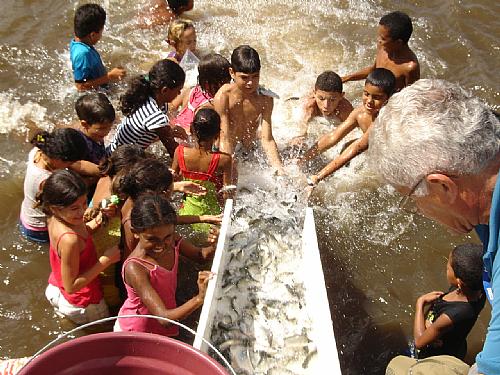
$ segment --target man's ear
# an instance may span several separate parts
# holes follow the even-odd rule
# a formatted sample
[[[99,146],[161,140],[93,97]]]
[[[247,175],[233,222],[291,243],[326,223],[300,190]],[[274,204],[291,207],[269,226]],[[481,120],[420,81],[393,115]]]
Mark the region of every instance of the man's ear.
[[[235,78],[235,73],[232,67],[229,67],[229,74],[230,74],[232,79],[234,80]]]
[[[431,193],[438,197],[442,202],[453,204],[456,200],[458,198],[459,190],[458,186],[454,180],[448,176],[444,174],[436,173],[432,173],[434,174],[429,174],[426,178],[427,185]]]
[[[80,125],[85,128],[91,127],[90,126],[90,124],[85,120],[80,120]]]

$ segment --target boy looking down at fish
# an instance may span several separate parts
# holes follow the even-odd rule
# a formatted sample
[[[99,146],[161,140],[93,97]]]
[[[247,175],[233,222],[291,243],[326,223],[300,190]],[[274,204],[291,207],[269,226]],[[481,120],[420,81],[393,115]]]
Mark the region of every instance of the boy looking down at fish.
[[[321,116],[330,119],[337,119],[341,122],[345,121],[353,109],[351,104],[344,96],[342,80],[334,71],[325,71],[317,77],[313,92],[304,100],[302,107],[302,117],[300,121],[300,134],[292,139],[290,142],[293,145],[301,145],[307,138],[309,123],[314,117]]]
[[[100,56],[93,46],[101,39],[106,19],[106,13],[104,9],[97,4],[84,4],[76,10],[74,18],[74,32],[75,36],[70,45],[70,56],[76,88],[80,91],[96,88],[114,81],[118,81],[125,77],[127,71],[120,67],[114,68],[108,72],[104,66]]]
[[[384,68],[390,70],[394,75],[396,79],[395,91],[399,91],[405,87],[420,79],[420,68],[418,60],[415,54],[408,46],[408,42],[413,30],[411,18],[403,12],[395,11],[385,15],[380,19],[377,32],[377,50],[375,62],[374,64],[359,71],[342,77],[342,83],[364,79],[376,68]]]
[[[320,181],[326,178],[368,148],[368,143],[369,131],[380,110],[387,102],[394,91],[395,83],[395,78],[392,72],[383,68],[378,68],[369,74],[366,80],[362,96],[362,104],[352,111],[346,120],[335,129],[321,137],[317,143],[306,152],[300,162],[302,164],[327,150],[335,145],[355,128],[358,127],[364,132],[363,136],[353,142],[335,159],[326,166],[318,173],[309,177],[307,181],[309,186],[314,186]]]
[[[221,118],[220,150],[231,155],[235,154],[233,164],[233,172],[236,168],[235,163],[240,152],[252,152],[255,146],[258,137],[270,165],[276,169],[279,174],[284,174],[284,170],[272,132],[271,118],[273,107],[273,98],[262,94],[259,89],[260,70],[261,66],[259,56],[256,50],[247,45],[241,45],[234,50],[231,57],[231,65],[229,72],[234,82],[222,86],[215,97],[214,105]]]

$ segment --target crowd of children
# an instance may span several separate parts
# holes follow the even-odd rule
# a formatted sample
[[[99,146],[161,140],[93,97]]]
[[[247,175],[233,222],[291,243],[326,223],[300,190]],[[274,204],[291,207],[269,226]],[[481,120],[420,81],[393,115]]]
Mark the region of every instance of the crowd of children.
[[[147,74],[132,77],[120,100],[121,121],[109,143],[104,143],[115,122],[115,110],[104,93],[86,90],[99,88],[124,78],[127,72],[119,67],[107,70],[94,46],[101,39],[106,18],[105,10],[97,4],[82,5],[76,11],[74,21],[75,36],[69,47],[76,88],[85,92],[75,103],[80,129],[64,128],[36,134],[31,142],[35,148],[29,153],[19,225],[22,234],[30,240],[49,243],[51,271],[46,296],[57,314],[80,324],[108,316],[108,304],[119,309],[119,316],[130,314],[152,314],[173,320],[183,319],[201,306],[211,273],[200,270],[197,281],[199,292],[178,307],[175,296],[180,255],[204,262],[213,255],[217,232],[212,225],[219,223],[224,200],[231,196],[237,179],[238,161],[251,155],[259,145],[278,174],[287,174],[272,131],[273,98],[263,93],[259,86],[261,64],[258,52],[246,44],[233,50],[230,60],[211,52],[200,59],[198,86],[184,88],[185,73],[179,64],[186,52],[196,53],[196,33],[193,23],[176,17],[193,6],[193,1],[156,2],[148,24],[170,23],[167,40],[173,49],[168,58],[155,63]],[[333,71],[325,71],[317,77],[313,92],[303,99],[299,134],[289,142],[301,148],[305,146],[311,119],[317,116],[338,120],[341,124],[319,138],[316,143],[302,154],[298,165],[303,165],[336,144],[357,126],[364,134],[345,148],[338,157],[306,180],[313,187],[368,148],[368,133],[380,110],[393,94],[420,78],[419,62],[407,44],[412,32],[411,18],[401,12],[393,12],[380,18],[377,35],[377,52],[374,65],[342,78]],[[447,293],[431,292],[417,299],[414,328],[415,344],[423,356],[447,354],[463,358],[466,352],[466,338],[485,302],[481,286],[481,250],[471,244],[452,250],[446,271],[451,287]],[[160,320],[120,318],[115,325],[115,331],[141,331],[176,336],[178,328]],[[343,82],[365,79],[361,105],[355,109],[345,97]],[[193,224],[193,228],[206,234],[206,242],[200,246],[180,237],[175,227],[182,224]],[[145,150],[158,139],[173,160],[171,164]],[[103,273],[121,276],[104,282],[119,290],[113,298],[105,295],[100,280]],[[173,190],[185,193],[178,216],[171,203]]]

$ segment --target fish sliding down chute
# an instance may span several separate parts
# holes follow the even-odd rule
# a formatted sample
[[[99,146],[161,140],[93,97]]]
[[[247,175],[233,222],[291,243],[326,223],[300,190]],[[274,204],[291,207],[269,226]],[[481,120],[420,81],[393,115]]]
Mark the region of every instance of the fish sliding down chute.
[[[237,374],[317,374],[327,370],[329,374],[341,374],[337,351],[317,242],[312,209],[295,203],[291,200],[269,200],[268,192],[256,190],[251,192],[253,200],[239,194],[237,204],[234,208],[232,199],[226,202],[220,237],[213,263],[212,270],[216,275],[209,284],[202,311],[196,337],[193,346],[208,353],[208,347],[201,342],[200,336],[212,342],[227,358]],[[301,224],[305,209],[306,214],[302,230]]]

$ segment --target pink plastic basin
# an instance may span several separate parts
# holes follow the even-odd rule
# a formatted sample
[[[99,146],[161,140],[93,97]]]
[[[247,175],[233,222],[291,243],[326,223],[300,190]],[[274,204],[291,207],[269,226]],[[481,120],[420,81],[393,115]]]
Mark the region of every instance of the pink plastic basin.
[[[207,355],[184,343],[164,336],[137,332],[109,332],[90,335],[74,339],[50,349],[36,358],[18,373],[22,375],[94,375],[98,374],[115,375],[142,375],[146,374],[171,375],[190,375],[194,374],[213,375],[228,375],[225,369],[216,361]]]

